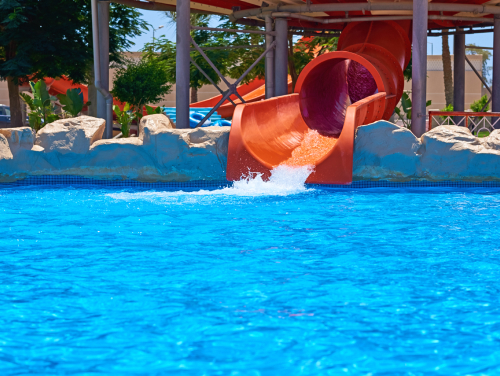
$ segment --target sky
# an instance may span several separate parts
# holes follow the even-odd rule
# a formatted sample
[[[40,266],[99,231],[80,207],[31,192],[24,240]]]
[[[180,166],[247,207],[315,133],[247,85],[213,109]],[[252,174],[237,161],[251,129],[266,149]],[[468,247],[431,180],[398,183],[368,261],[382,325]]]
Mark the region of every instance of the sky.
[[[175,41],[175,25],[169,23],[163,12],[153,11],[147,11],[141,10],[144,19],[148,22],[155,28],[157,28],[162,25],[165,27],[155,32],[155,37],[163,35],[171,41]],[[493,33],[482,33],[478,34],[472,34],[466,35],[466,45],[473,44],[484,47],[493,47]],[[429,55],[441,55],[442,51],[442,37],[429,37],[427,49]],[[142,49],[145,43],[153,41],[153,32],[151,30],[139,37],[134,38],[133,41],[136,45],[132,47],[132,50],[138,51]],[[453,54],[453,36],[449,37],[450,52]],[[491,58],[487,65],[492,65]]]

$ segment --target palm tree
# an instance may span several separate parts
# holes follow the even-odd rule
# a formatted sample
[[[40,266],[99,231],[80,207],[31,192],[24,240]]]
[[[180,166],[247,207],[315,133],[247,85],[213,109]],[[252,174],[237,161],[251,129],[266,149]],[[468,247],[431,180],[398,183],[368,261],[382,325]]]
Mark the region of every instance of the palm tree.
[[[445,96],[446,106],[453,105],[453,81],[451,59],[450,51],[447,33],[449,29],[445,29],[442,38],[442,54],[443,68],[444,78]]]

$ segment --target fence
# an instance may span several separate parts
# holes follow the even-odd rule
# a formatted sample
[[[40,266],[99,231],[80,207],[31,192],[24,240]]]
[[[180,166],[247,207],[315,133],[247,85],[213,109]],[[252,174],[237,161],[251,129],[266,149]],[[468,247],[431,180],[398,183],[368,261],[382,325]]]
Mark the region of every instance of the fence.
[[[433,111],[429,111],[429,130],[436,126],[445,125],[449,125],[466,126],[474,135],[483,135],[487,132],[488,134],[496,129],[500,129],[500,113],[486,112],[455,112]]]

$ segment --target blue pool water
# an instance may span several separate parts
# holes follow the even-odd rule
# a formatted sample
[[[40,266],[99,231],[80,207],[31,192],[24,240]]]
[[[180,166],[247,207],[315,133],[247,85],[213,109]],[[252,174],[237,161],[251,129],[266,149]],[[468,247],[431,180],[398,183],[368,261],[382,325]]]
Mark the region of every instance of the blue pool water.
[[[483,189],[467,190],[439,189],[391,190],[384,188],[353,191],[308,190],[295,181],[284,184],[255,181],[220,190],[183,192],[100,189],[95,187],[33,187],[0,189],[0,375],[390,375],[492,375],[500,373],[500,191]]]

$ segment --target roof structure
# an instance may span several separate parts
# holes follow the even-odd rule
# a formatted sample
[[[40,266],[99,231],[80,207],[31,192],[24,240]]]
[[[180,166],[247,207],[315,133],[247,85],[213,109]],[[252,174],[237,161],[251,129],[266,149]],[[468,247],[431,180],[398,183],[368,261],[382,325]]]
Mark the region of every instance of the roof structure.
[[[348,23],[357,21],[392,20],[398,21],[412,19],[413,0],[388,1],[380,0],[254,0],[197,0],[190,2],[191,11],[223,15],[228,15],[234,21],[250,23],[252,19],[255,24],[263,25],[264,16],[289,17],[288,27],[295,28],[317,30],[342,30]],[[500,15],[500,0],[473,0],[469,1],[441,0],[429,0],[429,18],[428,29],[440,29],[475,26],[492,26],[494,14]],[[144,9],[159,10],[175,10],[177,0],[156,0],[152,1],[132,0],[112,0],[116,2]]]

